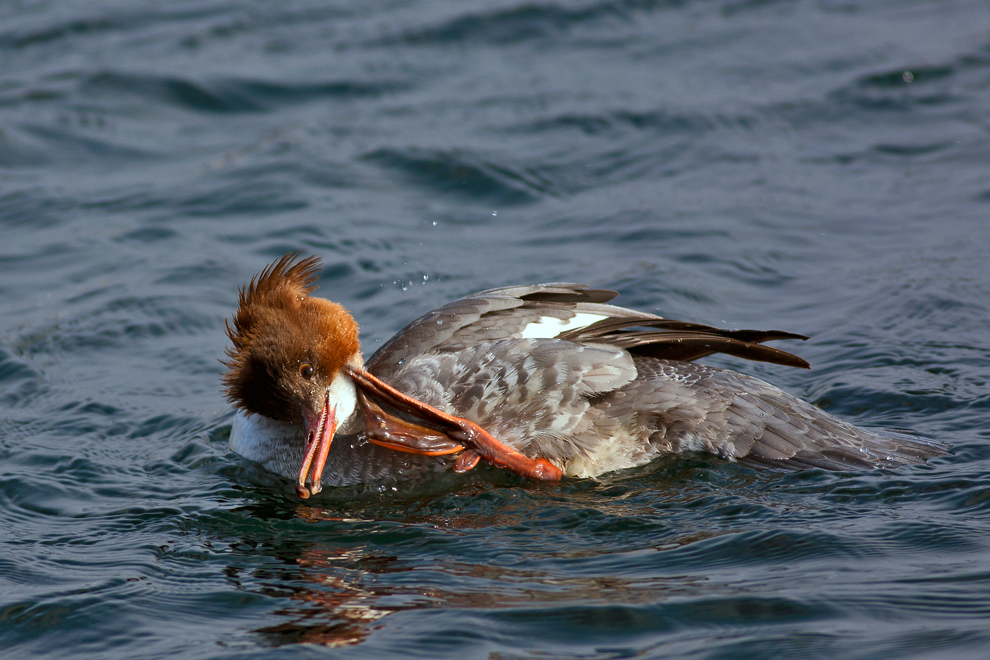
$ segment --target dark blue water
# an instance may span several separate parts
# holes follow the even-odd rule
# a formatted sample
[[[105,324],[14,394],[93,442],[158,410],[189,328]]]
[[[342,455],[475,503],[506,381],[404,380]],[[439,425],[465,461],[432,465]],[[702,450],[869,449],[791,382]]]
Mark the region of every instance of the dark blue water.
[[[0,650],[3,658],[641,658],[985,658],[990,647],[990,18],[985,0],[446,2],[86,2],[8,2],[0,6]],[[757,375],[860,425],[906,430],[947,442],[953,453],[926,466],[862,473],[764,473],[700,457],[669,459],[602,479],[536,486],[489,468],[396,492],[339,491],[301,502],[288,484],[227,451],[230,413],[219,391],[224,320],[234,310],[237,286],[290,249],[322,256],[321,293],[346,305],[360,322],[366,355],[416,315],[468,292],[513,283],[572,280],[622,290],[622,303],[667,316],[736,328],[780,328],[814,337],[794,349],[816,366],[809,372],[723,358],[711,362]]]

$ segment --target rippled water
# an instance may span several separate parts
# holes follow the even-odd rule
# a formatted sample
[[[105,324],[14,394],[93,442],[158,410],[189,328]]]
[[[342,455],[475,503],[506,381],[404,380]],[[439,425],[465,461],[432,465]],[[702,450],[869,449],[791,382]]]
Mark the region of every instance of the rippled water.
[[[283,657],[562,658],[984,658],[990,645],[990,309],[990,138],[990,14],[982,0],[462,2],[399,0],[382,2],[13,2],[0,5],[0,645],[3,658]],[[321,293],[347,305],[361,323],[366,354],[418,314],[474,290],[514,283],[571,280],[622,290],[622,303],[672,317],[731,327],[779,328],[813,336],[795,350],[816,366],[809,372],[724,358],[712,361],[768,379],[860,425],[906,430],[946,441],[953,453],[928,465],[867,473],[762,473],[698,456],[666,460],[606,478],[536,486],[489,468],[394,492],[336,491],[303,503],[283,481],[226,451],[230,413],[219,392],[224,319],[235,307],[236,287],[276,256],[296,249],[325,258]]]

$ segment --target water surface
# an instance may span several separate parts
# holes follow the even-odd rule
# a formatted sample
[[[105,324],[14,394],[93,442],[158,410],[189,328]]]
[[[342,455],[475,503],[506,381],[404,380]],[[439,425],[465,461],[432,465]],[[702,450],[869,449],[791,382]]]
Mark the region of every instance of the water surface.
[[[990,229],[990,14],[980,0],[456,2],[429,1],[248,3],[230,2],[14,2],[0,6],[0,645],[4,658],[642,658],[984,658],[990,641],[990,339]],[[622,290],[621,303],[670,317],[736,328],[778,328],[813,336],[793,349],[816,366],[808,372],[724,357],[709,361],[767,379],[857,424],[909,431],[949,443],[952,455],[921,466],[865,473],[762,473],[702,457],[671,458],[601,479],[534,485],[489,468],[398,491],[338,490],[304,503],[284,481],[226,451],[231,414],[219,391],[224,319],[234,311],[237,287],[271,260],[293,249],[324,258],[321,293],[346,305],[360,322],[366,355],[418,314],[472,291],[528,281],[577,281]]]

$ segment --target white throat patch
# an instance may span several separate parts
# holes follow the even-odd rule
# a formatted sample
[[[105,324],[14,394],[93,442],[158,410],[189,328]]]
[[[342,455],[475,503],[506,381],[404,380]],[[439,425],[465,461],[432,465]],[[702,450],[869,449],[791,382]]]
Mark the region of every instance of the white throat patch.
[[[351,378],[341,371],[333,380],[327,390],[330,403],[333,407],[338,430],[345,428],[351,422],[356,410],[358,401],[356,388]]]

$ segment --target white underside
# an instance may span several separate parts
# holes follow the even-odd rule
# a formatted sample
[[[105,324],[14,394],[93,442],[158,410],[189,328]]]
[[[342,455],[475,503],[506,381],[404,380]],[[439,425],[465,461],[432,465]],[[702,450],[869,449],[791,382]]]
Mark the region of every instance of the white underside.
[[[566,476],[581,478],[592,478],[608,472],[644,465],[657,456],[656,448],[640,436],[629,433],[620,433],[601,442],[590,456],[579,455],[569,460],[563,468]]]
[[[238,411],[233,420],[229,442],[230,450],[249,460],[259,463],[268,470],[291,478],[295,477],[301,463],[303,451],[304,431],[301,425],[279,421],[259,415]]]

